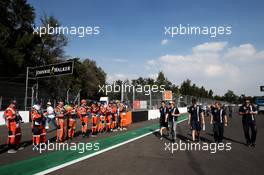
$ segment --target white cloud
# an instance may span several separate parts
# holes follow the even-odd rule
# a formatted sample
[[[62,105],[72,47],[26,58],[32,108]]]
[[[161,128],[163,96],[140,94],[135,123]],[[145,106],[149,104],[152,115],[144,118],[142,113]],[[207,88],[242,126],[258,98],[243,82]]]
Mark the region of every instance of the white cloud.
[[[243,44],[237,47],[228,48],[228,42],[213,42],[209,43],[207,42],[193,47],[191,54],[181,55],[172,55],[168,54],[147,62],[150,68],[148,71],[154,72],[154,70],[162,70],[169,79],[176,83],[180,83],[187,78],[189,78],[198,85],[213,89],[216,93],[223,94],[228,89],[234,90],[237,94],[247,93],[250,95],[258,94],[258,87],[261,82],[261,78],[264,73],[263,65],[264,63],[264,50],[258,52],[252,44]]]
[[[164,39],[162,40],[161,41],[161,45],[165,45],[169,43],[169,40],[165,39]]]
[[[194,47],[193,46],[193,50],[192,48],[193,52],[216,52],[220,51],[224,49],[225,46],[226,48],[227,42],[209,42],[211,43],[206,42],[206,43],[201,44]]]

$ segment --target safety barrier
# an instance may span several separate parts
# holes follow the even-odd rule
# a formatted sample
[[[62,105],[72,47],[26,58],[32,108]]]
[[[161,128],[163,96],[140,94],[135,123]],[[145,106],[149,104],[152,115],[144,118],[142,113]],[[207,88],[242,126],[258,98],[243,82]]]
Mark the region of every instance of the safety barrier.
[[[130,123],[135,123],[143,121],[151,120],[152,119],[156,119],[160,117],[160,114],[158,108],[157,110],[153,110],[135,111],[130,111],[126,113],[126,120],[124,124],[126,126],[128,126],[132,124]],[[30,122],[29,111],[19,111],[19,115],[20,114],[22,118],[25,123]],[[0,111],[0,125],[4,125],[5,123],[5,121],[3,117],[4,111]],[[180,113],[186,113],[187,111],[187,107],[181,107],[177,109],[179,109]]]

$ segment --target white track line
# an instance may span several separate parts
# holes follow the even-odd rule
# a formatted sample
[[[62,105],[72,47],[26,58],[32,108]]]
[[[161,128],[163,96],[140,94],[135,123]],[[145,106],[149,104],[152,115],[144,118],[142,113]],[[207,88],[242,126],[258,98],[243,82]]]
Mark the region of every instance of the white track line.
[[[134,141],[141,138],[151,134],[159,130],[159,129],[152,131],[142,135],[129,140],[123,142],[109,147],[88,155],[76,159],[62,164],[37,173],[34,175],[44,175],[55,171],[61,169],[65,167],[76,163],[90,158],[105,152],[121,146]],[[186,118],[176,123],[180,123],[187,120],[189,118]]]

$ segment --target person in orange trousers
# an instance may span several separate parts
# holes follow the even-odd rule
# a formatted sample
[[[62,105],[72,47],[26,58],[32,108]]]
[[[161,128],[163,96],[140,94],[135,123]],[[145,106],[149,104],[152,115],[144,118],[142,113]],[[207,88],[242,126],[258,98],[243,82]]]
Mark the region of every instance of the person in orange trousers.
[[[112,110],[110,110],[111,116],[111,131],[117,131],[117,127],[116,129],[117,125],[117,108],[116,104],[112,104],[110,109]]]
[[[121,104],[120,102],[120,130],[127,130],[126,126],[127,118],[126,120],[127,107],[125,103],[126,102],[122,102]]]
[[[98,125],[97,126],[98,120],[98,115],[99,109],[96,103],[93,103],[91,107],[92,122],[92,137],[96,137],[97,133],[97,129]]]
[[[105,118],[106,124],[106,130],[107,132],[111,131],[111,104],[109,104],[106,108],[106,114]]]
[[[81,106],[79,107],[77,112],[78,116],[80,119],[82,127],[82,133],[83,137],[86,137],[88,133],[88,128],[89,120],[88,115],[89,109],[87,105],[87,101],[84,99],[82,100],[81,101]]]
[[[100,106],[99,117],[98,132],[103,132],[105,129],[106,113],[106,105],[102,105]]]
[[[73,104],[68,104],[70,105],[65,106],[65,108],[67,112],[67,136],[69,139],[73,139],[76,127],[76,114],[77,106],[76,104],[73,108],[72,105]]]
[[[45,123],[45,119],[44,115],[41,114],[40,107],[39,105],[34,105],[33,104],[31,113],[32,125],[32,141],[34,145],[40,145],[40,143],[46,143],[46,134]]]
[[[19,150],[22,150],[23,148],[21,145],[21,137],[22,135],[20,125],[22,121],[22,119],[21,117],[16,110],[17,102],[14,100],[8,107],[5,111],[4,113],[4,117],[6,121],[6,123],[8,130],[8,141],[7,139],[8,145],[8,153],[16,153],[18,149]]]
[[[64,140],[66,127],[65,129],[65,116],[66,110],[64,108],[64,103],[63,101],[59,101],[59,102],[56,108],[55,109],[56,118],[57,128],[57,135],[56,133],[57,137],[56,142],[63,142]]]

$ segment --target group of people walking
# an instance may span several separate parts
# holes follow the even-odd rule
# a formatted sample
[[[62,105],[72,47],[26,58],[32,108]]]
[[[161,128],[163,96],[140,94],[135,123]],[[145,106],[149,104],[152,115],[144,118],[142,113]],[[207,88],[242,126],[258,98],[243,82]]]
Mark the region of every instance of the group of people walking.
[[[172,142],[176,142],[176,135],[177,121],[180,113],[177,107],[175,107],[175,103],[171,100],[167,106],[165,101],[161,101],[161,107],[159,108],[160,112],[160,138],[163,139],[166,130]],[[247,146],[255,147],[257,131],[255,115],[258,113],[255,106],[251,102],[249,98],[244,99],[244,104],[239,107],[239,115],[242,116],[242,122],[244,134],[246,141]],[[209,121],[212,126],[213,130],[213,135],[215,143],[222,143],[224,139],[224,127],[228,126],[227,108],[222,105],[219,101],[217,101],[210,106],[209,114],[210,118]],[[192,105],[188,109],[188,124],[190,127],[192,138],[190,141],[195,142],[200,142],[200,134],[201,130],[205,130],[205,112],[199,104],[198,106],[196,99],[192,99]],[[230,114],[229,117],[233,117]]]

